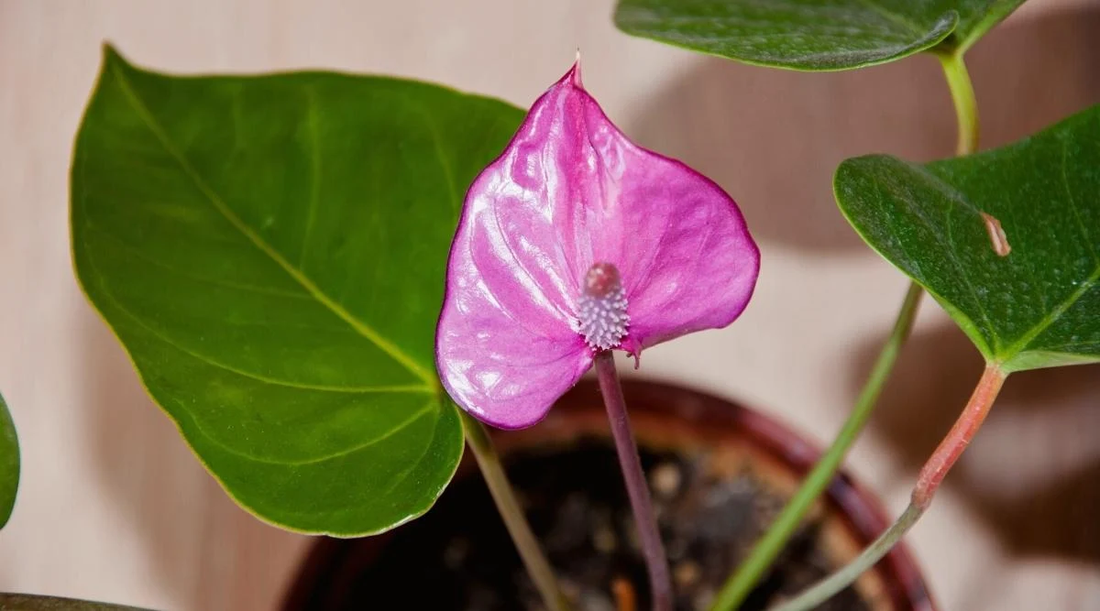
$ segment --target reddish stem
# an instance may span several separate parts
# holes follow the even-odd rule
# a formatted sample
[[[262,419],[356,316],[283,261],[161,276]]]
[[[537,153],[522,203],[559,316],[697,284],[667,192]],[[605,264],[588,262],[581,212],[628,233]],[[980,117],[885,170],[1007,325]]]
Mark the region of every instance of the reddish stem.
[[[596,354],[595,363],[599,384],[605,402],[624,480],[634,516],[649,576],[653,611],[670,611],[672,607],[672,592],[670,574],[666,556],[659,532],[645,475],[641,465],[635,440],[630,424],[624,398],[611,351],[605,350]]]
[[[930,505],[932,498],[946,475],[967,447],[987,415],[1004,382],[1006,375],[996,364],[988,364],[964,410],[952,428],[922,468],[912,494],[912,503],[923,511]]]
[[[862,574],[871,568],[893,548],[920,518],[931,503],[932,498],[947,473],[964,451],[984,420],[1001,388],[1007,374],[1003,372],[994,364],[988,364],[965,408],[955,424],[921,470],[909,505],[900,517],[853,561],[789,601],[774,609],[774,611],[805,611],[816,608],[835,594],[855,581]]]

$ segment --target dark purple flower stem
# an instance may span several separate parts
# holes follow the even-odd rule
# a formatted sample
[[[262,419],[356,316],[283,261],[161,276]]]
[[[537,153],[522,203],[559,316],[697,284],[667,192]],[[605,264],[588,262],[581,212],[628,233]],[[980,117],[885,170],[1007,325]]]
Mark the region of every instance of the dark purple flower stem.
[[[632,509],[649,575],[653,611],[672,611],[672,591],[668,562],[661,539],[645,475],[642,468],[624,399],[612,352],[606,349],[596,354],[595,363],[599,384],[607,410],[621,468]]]

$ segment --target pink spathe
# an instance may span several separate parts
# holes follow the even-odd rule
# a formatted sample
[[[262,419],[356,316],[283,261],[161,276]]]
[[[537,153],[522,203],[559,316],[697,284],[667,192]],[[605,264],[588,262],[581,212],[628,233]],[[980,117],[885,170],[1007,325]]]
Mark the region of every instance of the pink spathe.
[[[553,403],[591,367],[597,346],[589,345],[583,332],[594,324],[580,319],[586,276],[593,265],[610,265],[618,272],[627,314],[623,333],[604,333],[600,337],[622,337],[617,347],[637,357],[643,348],[695,331],[727,326],[743,311],[753,292],[759,269],[759,252],[733,199],[714,183],[682,163],[634,145],[607,117],[581,84],[579,63],[537,100],[506,150],[478,176],[468,191],[448,262],[446,292],[437,332],[437,366],[444,387],[460,406],[483,421],[500,428],[523,428],[541,421]]]

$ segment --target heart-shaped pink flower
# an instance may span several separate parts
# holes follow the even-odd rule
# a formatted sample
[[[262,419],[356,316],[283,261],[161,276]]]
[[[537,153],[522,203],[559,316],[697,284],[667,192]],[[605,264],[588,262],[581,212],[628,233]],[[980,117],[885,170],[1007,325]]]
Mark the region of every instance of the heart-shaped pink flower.
[[[477,177],[467,194],[448,263],[445,297],[437,331],[437,366],[444,387],[460,406],[483,421],[501,428],[523,428],[541,421],[553,403],[590,368],[597,351],[618,348],[638,357],[643,348],[698,330],[725,327],[740,315],[751,297],[759,271],[759,252],[734,201],[719,186],[685,165],[633,144],[607,117],[582,85],[578,64],[537,100],[506,150]]]

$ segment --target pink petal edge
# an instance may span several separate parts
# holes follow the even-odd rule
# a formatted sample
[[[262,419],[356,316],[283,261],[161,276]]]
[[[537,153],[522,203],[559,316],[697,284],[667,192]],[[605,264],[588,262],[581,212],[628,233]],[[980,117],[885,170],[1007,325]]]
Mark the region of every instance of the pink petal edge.
[[[438,370],[445,388],[458,405],[485,422],[501,428],[526,428],[543,419],[553,403],[591,367],[593,353],[574,329],[576,300],[584,273],[595,262],[611,262],[619,268],[628,299],[629,333],[620,347],[638,358],[642,349],[694,331],[727,326],[741,314],[751,297],[759,271],[759,252],[734,201],[718,185],[682,163],[634,145],[611,122],[581,84],[579,62],[538,99],[507,147],[475,180],[467,193],[448,262],[446,289],[436,337]]]

